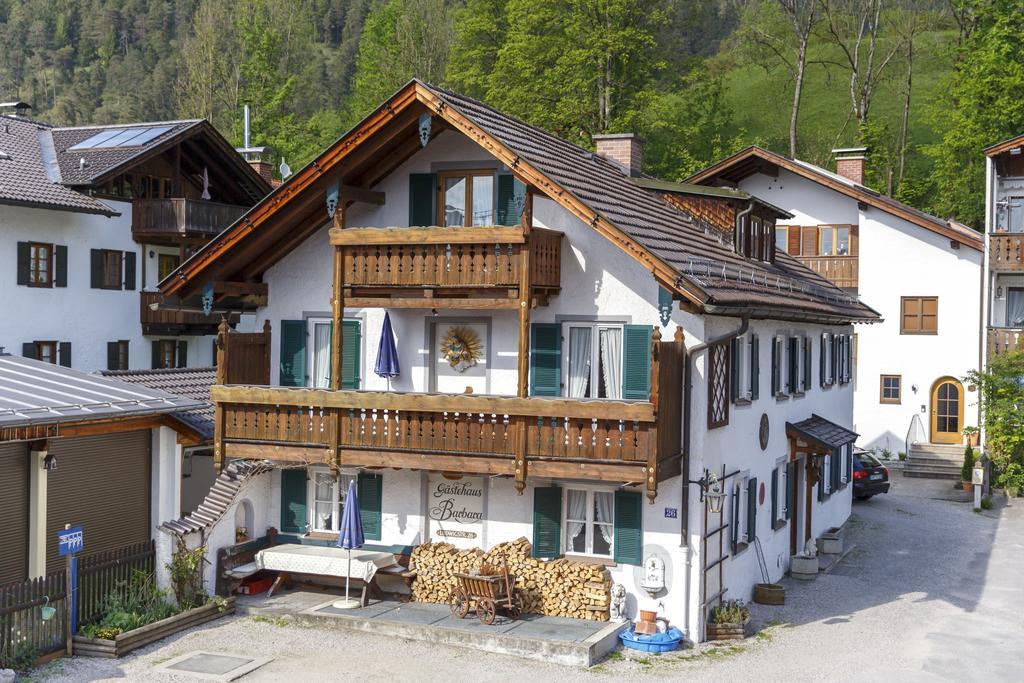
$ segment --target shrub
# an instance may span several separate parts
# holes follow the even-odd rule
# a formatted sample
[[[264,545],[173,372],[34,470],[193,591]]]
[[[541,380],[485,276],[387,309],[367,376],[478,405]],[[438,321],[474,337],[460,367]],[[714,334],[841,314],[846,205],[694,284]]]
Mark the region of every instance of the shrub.
[[[1003,487],[1010,491],[1019,492],[1024,485],[1024,466],[1017,462],[1012,462],[1007,464],[999,478],[999,484]]]
[[[962,481],[967,482],[972,481],[972,473],[976,459],[975,458],[974,452],[972,447],[968,445],[965,449],[964,454],[964,460],[962,468]]]
[[[83,626],[81,630],[82,634],[89,638],[111,639],[120,633],[126,632],[171,616],[179,611],[175,605],[168,601],[168,595],[156,587],[153,575],[143,571],[135,571],[128,582],[119,582],[117,587],[107,595],[104,601],[103,615],[97,622]]]
[[[742,623],[751,616],[749,610],[741,600],[729,600],[724,602],[720,605],[712,608],[710,616],[710,622],[714,624],[737,624]]]
[[[184,538],[178,537],[176,550],[173,554],[170,562],[165,565],[170,573],[170,579],[177,603],[184,610],[200,606],[206,603],[208,598],[203,588],[203,569],[206,562],[206,546],[200,546],[190,550],[185,543]]]

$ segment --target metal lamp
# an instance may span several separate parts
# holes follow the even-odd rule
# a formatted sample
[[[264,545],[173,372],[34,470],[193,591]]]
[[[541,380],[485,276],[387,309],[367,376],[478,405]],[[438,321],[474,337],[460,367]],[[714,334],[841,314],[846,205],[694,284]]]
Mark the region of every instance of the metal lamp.
[[[721,482],[715,473],[705,468],[703,478],[696,480],[688,480],[688,484],[695,484],[699,486],[700,490],[700,502],[704,502],[707,499],[709,510],[712,514],[716,514],[721,513],[725,497],[725,493]]]

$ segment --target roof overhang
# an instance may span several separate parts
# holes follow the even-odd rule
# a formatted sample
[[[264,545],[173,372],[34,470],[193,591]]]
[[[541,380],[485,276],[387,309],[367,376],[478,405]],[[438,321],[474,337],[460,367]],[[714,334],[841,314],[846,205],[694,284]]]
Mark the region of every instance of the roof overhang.
[[[76,213],[80,213],[110,217],[116,217],[121,216],[121,212],[107,206],[101,202],[96,201],[97,207],[93,208],[86,207],[70,206],[52,203],[31,201],[27,201],[5,198],[0,198],[0,204],[13,206],[69,212]]]
[[[856,441],[859,435],[855,432],[813,413],[811,417],[796,423],[786,422],[786,432],[788,437],[801,439],[827,451],[831,451]]]
[[[1007,152],[1013,152],[1013,150],[1020,150],[1024,145],[1024,134],[1022,134],[992,145],[983,150],[987,157],[998,156]]]

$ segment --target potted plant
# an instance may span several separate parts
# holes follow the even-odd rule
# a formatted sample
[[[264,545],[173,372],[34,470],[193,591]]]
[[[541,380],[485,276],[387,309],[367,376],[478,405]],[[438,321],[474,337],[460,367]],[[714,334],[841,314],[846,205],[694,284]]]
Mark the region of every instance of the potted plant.
[[[236,543],[241,543],[248,542],[249,538],[247,530],[245,527],[237,527],[236,530]]]
[[[1024,465],[1017,462],[1012,462],[1007,464],[999,480],[1005,491],[1007,497],[1016,498],[1024,485]]]
[[[965,445],[971,447],[977,447],[979,444],[980,435],[978,427],[972,426],[965,426],[962,432],[964,439]]]
[[[961,475],[962,481],[962,487],[965,492],[971,492],[973,489],[972,474],[975,462],[975,455],[972,447],[969,444],[965,449]]]
[[[745,639],[751,616],[749,610],[741,600],[728,600],[712,608],[707,629],[707,639],[712,641],[725,640],[740,640]]]

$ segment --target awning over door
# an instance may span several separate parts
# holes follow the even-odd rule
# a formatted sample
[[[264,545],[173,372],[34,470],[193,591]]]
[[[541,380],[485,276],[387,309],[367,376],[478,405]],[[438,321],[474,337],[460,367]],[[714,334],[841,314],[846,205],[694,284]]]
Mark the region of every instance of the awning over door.
[[[787,436],[801,439],[828,451],[835,450],[845,445],[856,441],[858,434],[848,429],[813,413],[810,418],[794,423],[786,422],[786,429]]]

